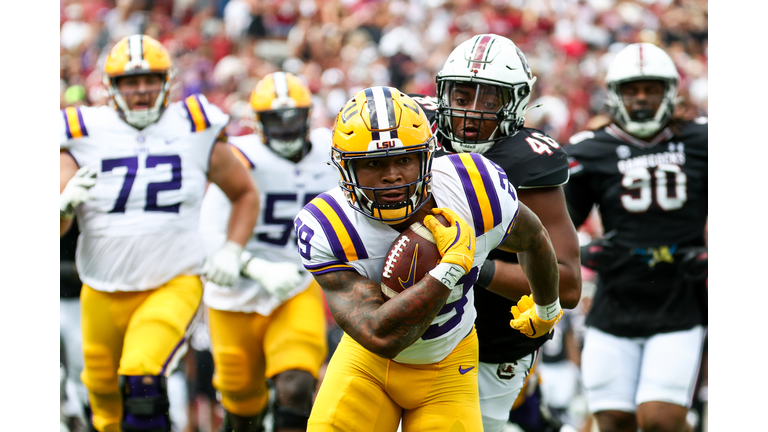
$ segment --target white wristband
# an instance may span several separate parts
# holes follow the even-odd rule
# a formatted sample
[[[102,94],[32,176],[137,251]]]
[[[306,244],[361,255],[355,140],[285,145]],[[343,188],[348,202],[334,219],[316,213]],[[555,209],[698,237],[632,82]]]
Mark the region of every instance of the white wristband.
[[[233,241],[229,240],[227,240],[221,249],[225,249],[230,250],[235,253],[239,258],[243,252],[244,248],[239,244]]]
[[[558,298],[555,302],[545,305],[541,305],[534,303],[537,316],[541,319],[545,321],[550,321],[554,319],[559,315],[561,310],[561,306]]]
[[[445,263],[441,263],[427,273],[444,284],[449,289],[453,289],[457,282],[465,273],[463,268],[457,264]]]

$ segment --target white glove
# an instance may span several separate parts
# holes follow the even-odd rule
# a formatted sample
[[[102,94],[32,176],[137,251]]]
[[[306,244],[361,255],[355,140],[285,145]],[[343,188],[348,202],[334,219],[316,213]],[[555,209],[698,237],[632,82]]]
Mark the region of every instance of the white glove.
[[[279,301],[285,300],[287,296],[303,279],[298,266],[292,263],[286,262],[271,262],[256,258],[251,258],[246,264],[242,271],[243,275],[259,282],[261,286]]]
[[[228,240],[218,251],[205,262],[203,269],[205,277],[216,284],[222,286],[232,286],[239,277],[242,266],[241,254],[244,248],[236,243]]]
[[[74,210],[77,206],[89,200],[93,199],[93,196],[89,190],[96,182],[97,171],[90,167],[86,166],[80,168],[69,181],[60,195],[60,218],[68,219],[73,216]]]

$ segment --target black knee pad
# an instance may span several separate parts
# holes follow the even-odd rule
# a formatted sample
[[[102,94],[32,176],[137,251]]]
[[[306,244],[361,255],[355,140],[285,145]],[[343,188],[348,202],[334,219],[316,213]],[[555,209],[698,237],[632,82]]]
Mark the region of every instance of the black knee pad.
[[[169,432],[171,428],[169,413],[169,401],[167,391],[167,379],[163,376],[119,376],[119,385],[123,402],[123,416],[121,427],[123,432]]]
[[[89,403],[84,403],[83,408],[84,417],[87,423],[86,427],[87,431],[88,432],[98,432],[93,425],[92,420],[92,413],[91,408]]]
[[[273,407],[274,429],[287,428],[301,428],[306,429],[308,421],[311,412],[303,410],[279,405],[276,402]]]
[[[263,425],[264,419],[268,410],[264,408],[259,414],[249,417],[238,416],[226,411],[220,431],[221,432],[264,432],[264,427]]]

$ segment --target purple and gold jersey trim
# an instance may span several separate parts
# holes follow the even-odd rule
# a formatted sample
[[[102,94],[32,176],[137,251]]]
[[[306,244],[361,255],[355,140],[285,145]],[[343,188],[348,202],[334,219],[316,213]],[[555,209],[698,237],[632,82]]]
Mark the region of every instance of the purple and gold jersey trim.
[[[69,107],[62,110],[64,118],[67,137],[70,139],[76,139],[85,136],[89,136],[83,120],[82,114],[79,107]]]
[[[501,240],[500,244],[503,244],[506,240],[509,235],[510,235],[517,217],[519,213],[519,206],[518,206],[513,217],[506,230],[502,240]]]
[[[255,166],[251,160],[237,147],[231,144],[230,145],[232,151],[235,156],[246,168],[251,169]]]
[[[357,271],[354,267],[342,262],[330,262],[314,265],[305,265],[305,267],[311,274],[316,275],[338,271]]]
[[[318,196],[308,203],[305,208],[318,220],[330,244],[334,256],[341,262],[349,262],[368,258],[368,254],[356,229],[343,210],[330,195],[323,193]]]
[[[196,95],[191,95],[184,100],[184,105],[191,123],[192,124],[191,131],[194,132],[200,132],[210,127],[210,123],[205,112],[198,96]]]
[[[500,202],[492,178],[480,156],[475,153],[461,153],[447,156],[457,170],[468,201],[474,222],[475,235],[479,236],[489,231],[502,222],[502,214]]]
[[[179,341],[165,361],[159,375],[166,375],[169,365],[176,364],[178,361],[178,356],[185,354],[186,349],[181,349],[191,336],[191,331],[194,330],[196,324],[199,318],[201,305],[202,305],[202,297],[192,317],[186,327],[185,333],[181,340]]]

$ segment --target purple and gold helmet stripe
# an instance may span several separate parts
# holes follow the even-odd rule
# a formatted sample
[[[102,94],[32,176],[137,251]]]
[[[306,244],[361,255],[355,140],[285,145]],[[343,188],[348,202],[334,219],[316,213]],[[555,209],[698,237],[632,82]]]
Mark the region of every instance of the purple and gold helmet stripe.
[[[311,274],[316,275],[338,271],[350,271],[348,270],[356,271],[353,267],[345,263],[341,262],[330,262],[314,265],[305,265],[305,267]]]
[[[231,144],[230,145],[232,151],[235,156],[246,168],[251,169],[255,167],[255,166],[251,160],[237,147]]]
[[[375,87],[365,89],[368,111],[372,134],[372,141],[381,140],[387,140],[397,138],[397,123],[391,91],[389,87]]]
[[[191,95],[184,100],[184,104],[189,118],[192,124],[191,132],[200,132],[210,127],[210,123],[205,112],[198,96],[196,95]]]
[[[80,138],[84,136],[89,136],[83,120],[82,114],[79,107],[69,107],[62,110],[64,117],[67,136],[70,139]]]
[[[349,262],[368,258],[367,252],[363,244],[361,239],[354,226],[338,204],[330,195],[324,193],[315,198],[305,207],[320,223],[327,238],[331,246],[332,252],[336,258],[343,262]]]
[[[140,65],[144,59],[143,52],[143,39],[142,35],[133,35],[128,38],[128,53],[129,59],[128,64],[133,64]]]
[[[278,99],[289,98],[289,89],[288,82],[286,76],[284,72],[276,72],[271,75],[274,82],[275,98]]]
[[[468,201],[474,222],[475,235],[480,236],[502,222],[500,201],[495,189],[491,176],[482,160],[480,155],[473,153],[462,153],[448,156],[458,173]]]

